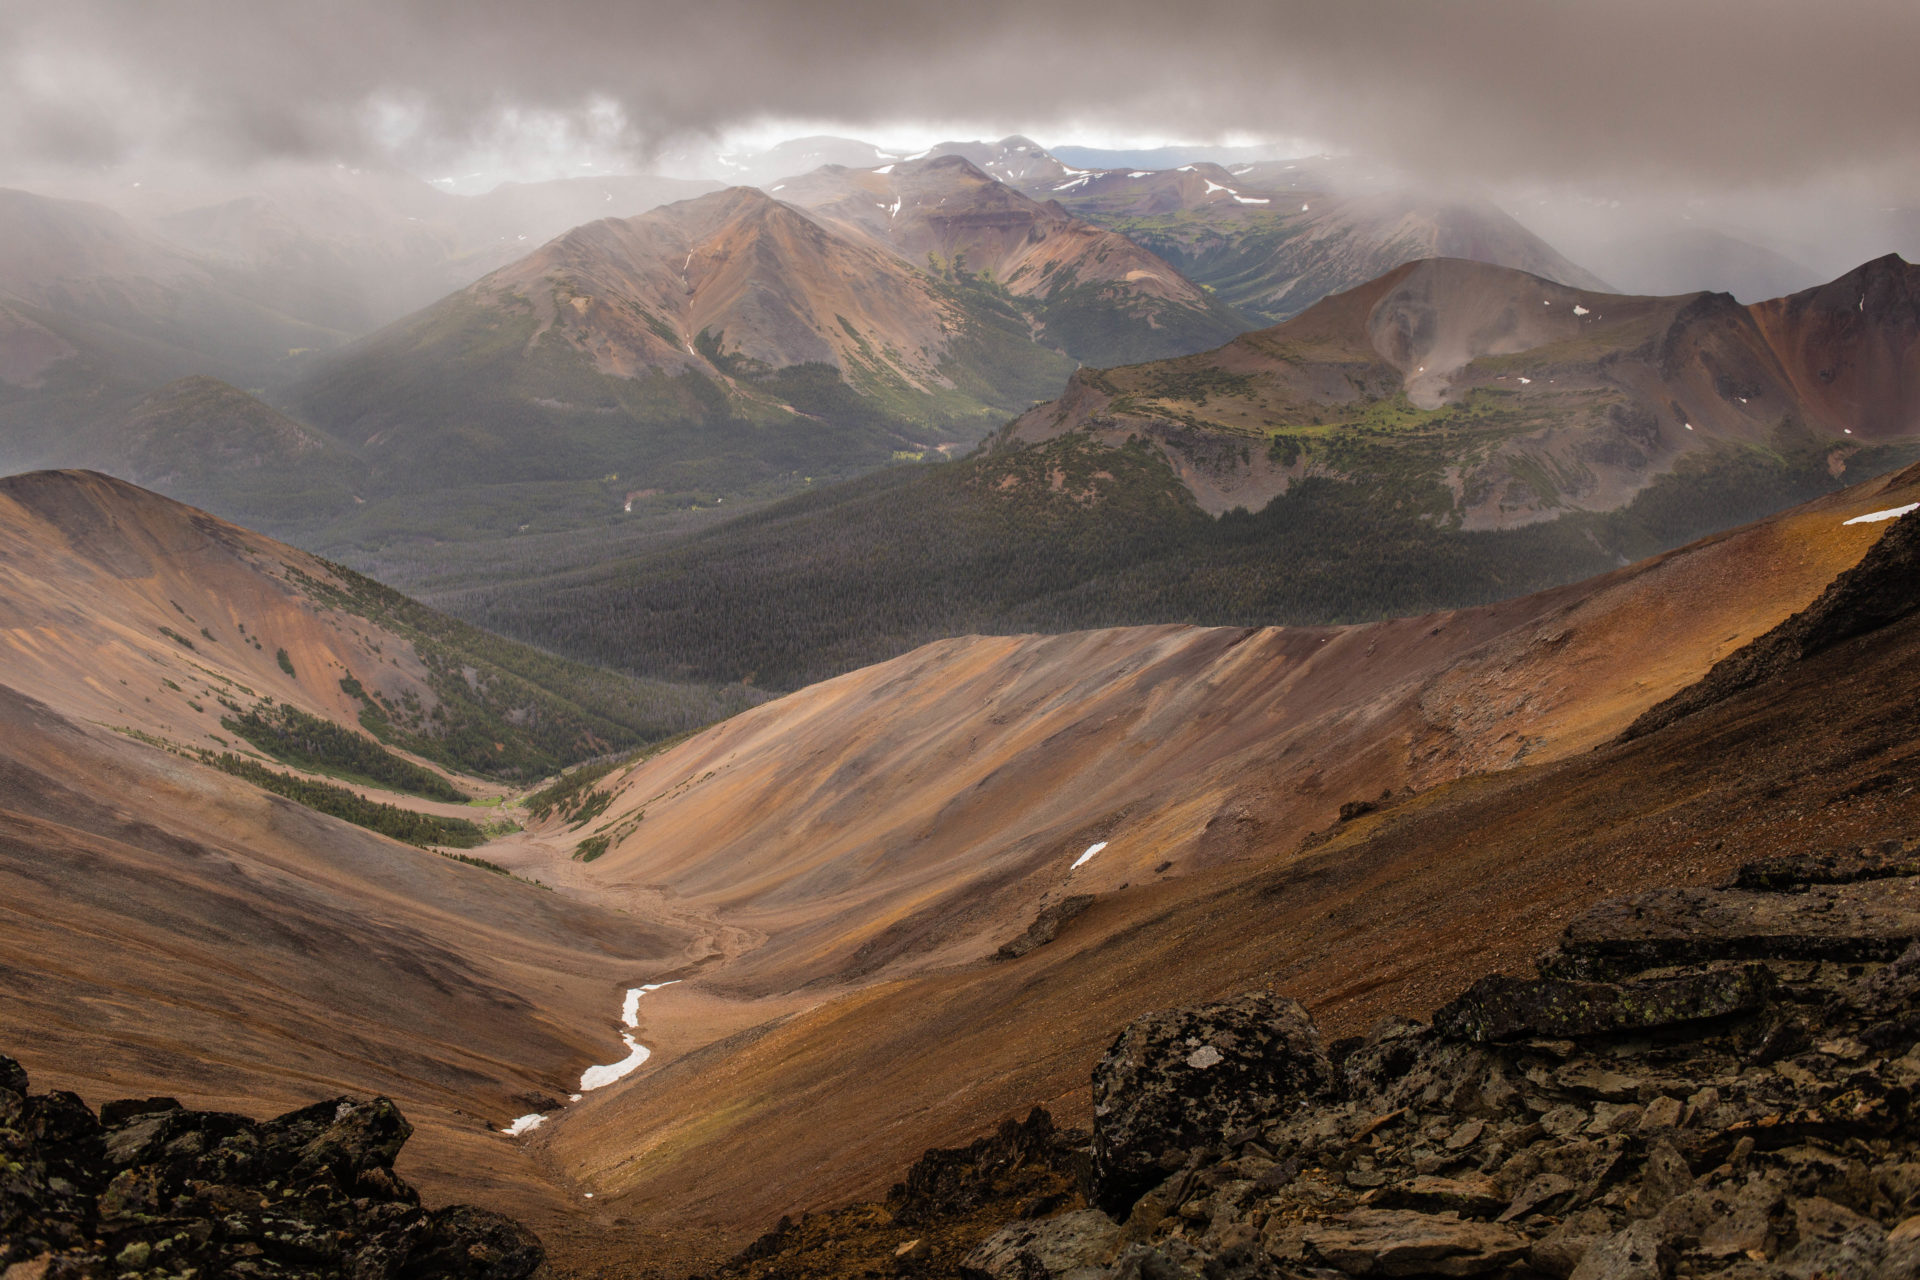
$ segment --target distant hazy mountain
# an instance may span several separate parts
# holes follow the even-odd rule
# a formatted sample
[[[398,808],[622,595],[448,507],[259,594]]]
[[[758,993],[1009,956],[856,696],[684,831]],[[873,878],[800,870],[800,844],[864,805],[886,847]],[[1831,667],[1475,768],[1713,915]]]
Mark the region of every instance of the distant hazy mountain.
[[[848,236],[878,244],[918,266],[986,275],[1029,309],[1039,340],[1087,363],[1118,364],[1193,352],[1217,345],[1250,325],[1166,263],[1122,236],[1066,214],[1057,204],[1036,202],[956,153],[867,169],[827,167],[773,186],[772,192]]]
[[[388,489],[622,474],[651,485],[736,487],[769,474],[863,467],[952,439],[971,443],[1015,411],[1057,390],[1073,362],[1034,343],[1027,320],[1005,293],[958,272],[919,270],[869,238],[835,233],[797,208],[744,186],[626,219],[607,219],[577,228],[509,267],[375,335],[299,384],[291,399],[310,419],[361,448]]]
[[[1229,166],[1286,159],[1285,149],[1271,144],[1247,146],[1178,145],[1140,149],[1112,149],[1063,144],[1048,148],[1051,154],[1068,166],[1081,169],[1165,169],[1187,164],[1208,163]]]
[[[1457,195],[1437,195],[1332,169],[1270,164],[1234,166],[1193,163],[1166,170],[1118,169],[1074,175],[1037,194],[1049,196],[1074,213],[1120,232],[1158,254],[1241,311],[1275,321],[1296,314],[1330,294],[1354,287],[1408,261],[1437,256],[1460,257],[1523,270],[1578,287],[1605,290],[1606,282],[1571,262],[1490,202]]]
[[[1730,293],[1742,301],[1756,301],[1803,290],[1819,282],[1819,272],[1778,252],[1738,238],[1723,231],[1706,228],[1682,228],[1621,239],[1585,251],[1584,256],[1603,275],[1619,287],[1633,292],[1672,293],[1701,290]]]

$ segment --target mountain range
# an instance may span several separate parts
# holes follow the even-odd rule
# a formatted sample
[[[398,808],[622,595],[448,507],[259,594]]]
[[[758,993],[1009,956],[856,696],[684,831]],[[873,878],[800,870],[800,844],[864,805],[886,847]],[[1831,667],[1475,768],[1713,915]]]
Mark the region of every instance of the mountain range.
[[[943,635],[1183,621],[1235,625],[1347,622],[1486,602],[1598,573],[1896,466],[1915,455],[1916,269],[1884,258],[1817,289],[1745,308],[1723,294],[1641,299],[1576,290],[1520,272],[1448,259],[1408,265],[1283,323],[1194,357],[1076,373],[1063,396],[1020,417],[981,455],[937,469],[897,470],[783,502],[677,542],[609,562],[435,597],[464,616],[584,658],[662,676],[753,680],[788,688],[895,655]]]

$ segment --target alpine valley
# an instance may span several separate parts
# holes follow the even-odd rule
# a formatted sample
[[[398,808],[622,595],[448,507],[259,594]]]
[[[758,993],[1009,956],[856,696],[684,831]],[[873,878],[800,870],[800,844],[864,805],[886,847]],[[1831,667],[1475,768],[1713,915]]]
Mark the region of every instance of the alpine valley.
[[[1917,1280],[1920,1244],[1920,284],[1902,189],[1806,162],[1786,123],[1758,144],[1718,110],[1760,111],[1676,10],[1632,44],[1543,35],[1522,62],[1473,0],[1420,16],[1418,66],[1379,14],[1027,7],[503,6],[131,7],[10,21],[10,38],[0,198],[0,987],[0,1280],[1419,1280]],[[906,148],[780,121],[886,119],[1083,118],[1083,147],[1008,136]],[[1773,26],[1745,20],[1742,72],[1811,126],[1834,119],[1767,55]],[[1762,152],[1788,177],[1832,180],[1830,227],[1733,168]],[[1347,129],[1382,152],[1267,141],[1286,101],[1300,129]],[[1848,78],[1872,87],[1886,37],[1848,44]],[[1716,191],[1684,200],[1643,175],[1691,166]],[[1647,169],[1602,144],[1636,127]]]

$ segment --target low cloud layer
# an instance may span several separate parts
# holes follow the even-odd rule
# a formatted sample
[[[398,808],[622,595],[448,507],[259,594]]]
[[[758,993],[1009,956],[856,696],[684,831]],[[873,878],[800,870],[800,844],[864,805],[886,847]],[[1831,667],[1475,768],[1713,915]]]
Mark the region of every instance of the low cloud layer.
[[[1230,133],[1315,138],[1428,175],[1485,182],[1637,180],[1735,185],[1808,181],[1839,173],[1906,175],[1920,152],[1920,86],[1910,56],[1920,45],[1920,8],[1905,0],[1813,5],[1800,0],[1234,0],[938,0],[705,0],[553,0],[539,5],[482,0],[313,0],[296,6],[248,1],[0,0],[0,174],[140,163],[240,164],[279,157],[397,163],[420,172],[527,149],[574,147],[641,164],[658,149],[770,117],[838,120],[875,130],[901,120],[986,120],[1059,142],[1073,123],[1204,140]]]

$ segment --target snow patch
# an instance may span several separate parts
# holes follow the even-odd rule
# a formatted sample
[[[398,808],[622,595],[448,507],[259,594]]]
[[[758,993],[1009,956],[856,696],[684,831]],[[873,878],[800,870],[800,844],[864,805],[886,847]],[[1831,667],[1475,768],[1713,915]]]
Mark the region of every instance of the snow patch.
[[[894,165],[890,163],[877,168],[872,171],[878,174],[889,174],[894,170]]]
[[[1574,315],[1578,317],[1590,314],[1590,310],[1576,303],[1572,309]]]
[[[896,217],[902,206],[903,201],[901,198],[897,198],[893,205],[888,210],[890,218]]]
[[[1236,193],[1233,198],[1239,203],[1247,205],[1265,205],[1271,202],[1269,198],[1243,196]],[[1306,211],[1306,206],[1302,205],[1302,210]]]
[[[1692,431],[1695,429],[1691,423],[1682,423],[1686,430]]]
[[[542,1114],[534,1113],[516,1118],[509,1126],[500,1131],[505,1134],[516,1137],[540,1127],[544,1122],[546,1117]]]
[[[1136,179],[1152,175],[1152,171],[1131,171],[1128,176],[1132,179]]]
[[[1530,377],[1520,376],[1516,379],[1523,385],[1529,384],[1532,380]]]
[[[1070,869],[1076,869],[1090,860],[1107,847],[1108,841],[1101,841],[1092,845],[1075,860]]]
[[[1301,207],[1301,211],[1305,212],[1309,211],[1309,205],[1305,203]]]
[[[1221,191],[1225,191],[1231,194],[1235,194],[1232,189],[1221,184],[1214,183],[1210,180],[1204,180],[1206,188],[1204,194],[1210,194]]]
[[[1076,178],[1063,184],[1059,185],[1054,188],[1056,192],[1071,190],[1091,181],[1091,175]]]
[[[1880,522],[1900,518],[1916,510],[1920,510],[1920,502],[1883,510],[1861,515],[1844,521],[1843,525],[1853,525]]]

